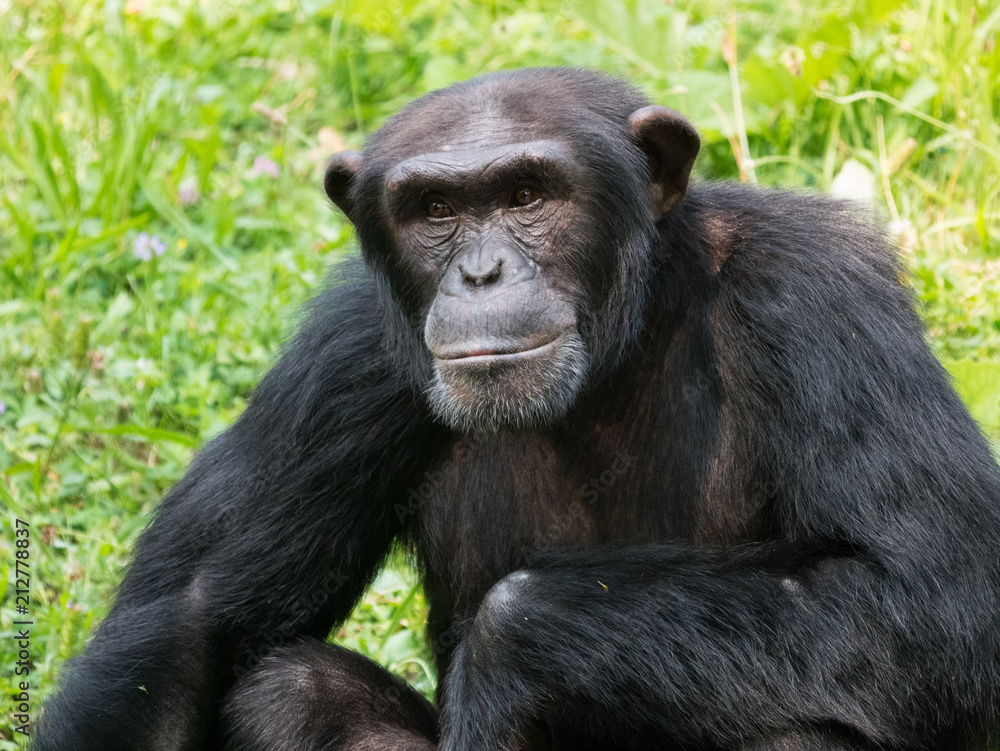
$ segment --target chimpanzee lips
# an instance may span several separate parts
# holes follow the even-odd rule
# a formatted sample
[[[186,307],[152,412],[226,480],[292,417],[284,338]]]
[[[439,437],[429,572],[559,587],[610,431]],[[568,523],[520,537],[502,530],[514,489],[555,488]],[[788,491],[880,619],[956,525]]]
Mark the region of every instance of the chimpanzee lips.
[[[525,342],[503,342],[494,344],[456,345],[446,347],[434,353],[435,357],[440,361],[445,361],[449,364],[472,364],[489,362],[510,361],[546,354],[557,346],[564,334],[560,333],[537,344],[533,341]]]

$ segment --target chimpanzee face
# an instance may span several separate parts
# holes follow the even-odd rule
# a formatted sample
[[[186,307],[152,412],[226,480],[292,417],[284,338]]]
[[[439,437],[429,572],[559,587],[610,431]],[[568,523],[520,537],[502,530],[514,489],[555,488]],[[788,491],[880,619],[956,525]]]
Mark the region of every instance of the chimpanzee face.
[[[422,338],[434,364],[428,394],[433,410],[447,424],[461,431],[519,429],[553,421],[565,413],[593,373],[593,362],[619,347],[640,317],[644,273],[637,270],[648,254],[655,221],[682,198],[697,145],[697,134],[678,115],[658,106],[623,110],[616,119],[592,112],[584,98],[574,108],[585,126],[564,119],[575,110],[565,101],[560,117],[553,117],[550,100],[533,90],[506,104],[486,102],[473,113],[455,113],[441,92],[376,134],[364,155],[352,151],[331,160],[326,177],[327,194],[356,222],[367,259],[384,270],[398,300],[423,323]]]
[[[434,360],[435,375],[429,393],[434,410],[449,424],[460,429],[520,427],[543,422],[562,414],[575,399],[588,371],[588,349],[578,329],[576,307],[583,297],[571,274],[573,245],[566,229],[578,224],[577,170],[567,149],[558,142],[544,140],[506,145],[443,150],[406,159],[387,176],[385,196],[395,240],[411,276],[427,293],[428,311],[423,337]]]

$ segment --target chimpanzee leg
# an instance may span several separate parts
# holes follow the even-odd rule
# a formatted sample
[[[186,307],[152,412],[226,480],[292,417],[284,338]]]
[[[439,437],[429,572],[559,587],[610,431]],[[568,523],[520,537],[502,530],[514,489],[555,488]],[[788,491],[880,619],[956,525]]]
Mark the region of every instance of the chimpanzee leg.
[[[354,652],[315,640],[308,640],[274,652],[232,689],[225,702],[222,712],[227,751],[428,751],[437,747],[437,711],[433,705],[402,681],[372,661]]]

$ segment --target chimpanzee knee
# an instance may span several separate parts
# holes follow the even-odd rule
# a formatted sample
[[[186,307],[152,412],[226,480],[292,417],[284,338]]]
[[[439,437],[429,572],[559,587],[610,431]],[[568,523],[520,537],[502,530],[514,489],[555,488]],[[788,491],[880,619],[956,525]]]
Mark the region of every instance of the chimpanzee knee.
[[[311,640],[273,652],[231,690],[222,711],[227,750],[236,751],[426,751],[437,746],[437,712],[429,702],[403,682],[367,658],[340,648]]]
[[[540,581],[538,573],[520,570],[506,576],[498,582],[489,590],[478,608],[470,636],[477,645],[484,646],[497,643],[503,643],[511,634],[511,628],[522,623],[538,598]]]

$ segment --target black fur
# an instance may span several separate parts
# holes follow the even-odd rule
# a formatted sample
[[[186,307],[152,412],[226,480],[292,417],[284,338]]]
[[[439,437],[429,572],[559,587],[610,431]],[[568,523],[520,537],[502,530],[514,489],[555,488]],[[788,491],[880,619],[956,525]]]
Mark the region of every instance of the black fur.
[[[348,204],[373,273],[356,268],[313,303],[309,321],[233,428],[209,444],[157,512],[110,614],[43,714],[35,751],[110,749],[430,749],[477,751],[488,749],[740,749],[744,751],[880,749],[983,749],[996,740],[1000,711],[1000,472],[981,435],[930,352],[896,261],[878,231],[843,203],[821,197],[724,185],[697,186],[656,225],[637,208],[647,179],[641,150],[620,133],[643,98],[621,83],[580,71],[528,71],[476,79],[412,104],[371,141]],[[459,128],[486,101],[579,149],[587,174],[605,174],[612,191],[584,184],[592,235],[580,232],[581,321],[597,357],[588,386],[568,413],[553,424],[524,431],[458,435],[433,422],[423,396],[430,366],[420,335],[427,304],[405,281],[378,207],[378,177],[403,157],[434,150],[427,127]],[[416,546],[431,607],[429,633],[442,678],[440,726],[434,709],[371,663],[318,641],[346,616],[397,538]]]

